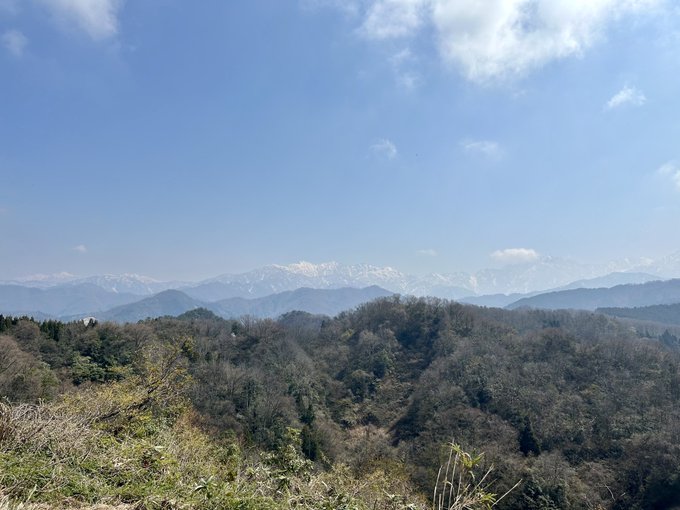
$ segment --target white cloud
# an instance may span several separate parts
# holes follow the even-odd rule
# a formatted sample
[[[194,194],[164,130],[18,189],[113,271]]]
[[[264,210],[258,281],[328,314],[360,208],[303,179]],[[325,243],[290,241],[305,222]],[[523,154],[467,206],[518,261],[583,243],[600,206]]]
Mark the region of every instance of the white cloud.
[[[433,249],[419,249],[421,250],[417,250],[417,254],[432,257],[436,257],[439,253],[435,250]]]
[[[59,21],[69,24],[74,24],[80,29],[86,32],[92,39],[101,40],[115,36],[118,31],[118,16],[123,0],[36,0],[49,8]]]
[[[539,256],[538,252],[534,249],[520,248],[509,248],[495,251],[489,256],[498,262],[509,264],[523,263],[538,260]]]
[[[73,250],[79,253],[85,253],[89,250],[87,248],[84,244],[80,244],[78,245],[73,247]]]
[[[391,140],[387,139],[380,139],[370,147],[374,152],[382,155],[389,159],[394,159],[398,153],[397,148]]]
[[[678,191],[680,191],[680,165],[675,161],[669,161],[664,164],[657,170],[657,174],[670,181],[675,186]]]
[[[625,105],[638,106],[642,106],[646,101],[645,95],[639,90],[633,87],[626,85],[612,97],[609,100],[606,104],[606,109],[610,110],[621,107]]]
[[[477,83],[522,76],[554,60],[580,55],[602,36],[611,21],[635,13],[648,13],[664,0],[484,0],[373,0],[369,3],[360,31],[365,37],[375,40],[415,36],[423,27],[432,28],[443,60],[458,67],[467,78]]]
[[[481,155],[492,158],[499,158],[502,154],[502,150],[497,142],[488,140],[463,140],[460,144],[466,152],[481,154]]]
[[[8,30],[2,36],[2,44],[10,54],[17,58],[21,58],[28,43],[28,40],[23,33],[17,30]]]
[[[360,31],[365,36],[372,39],[386,39],[390,38],[408,36],[420,28],[425,20],[426,8],[429,2],[424,0],[375,0],[368,8]]]

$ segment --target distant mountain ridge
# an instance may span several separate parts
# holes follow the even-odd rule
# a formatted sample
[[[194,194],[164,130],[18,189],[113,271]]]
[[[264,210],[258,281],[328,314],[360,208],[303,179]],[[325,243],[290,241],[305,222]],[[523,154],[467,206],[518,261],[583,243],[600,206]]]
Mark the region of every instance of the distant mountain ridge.
[[[390,292],[404,295],[429,296],[458,300],[478,305],[502,307],[542,293],[577,287],[611,287],[624,283],[641,283],[670,276],[680,276],[680,252],[657,260],[642,259],[637,261],[625,260],[608,264],[590,265],[553,257],[540,257],[534,261],[481,270],[473,274],[461,272],[448,274],[434,273],[421,276],[403,273],[393,268],[362,264],[348,265],[332,262],[317,264],[302,262],[285,265],[271,265],[238,274],[227,274],[194,283],[188,282],[164,282],[136,274],[102,275],[82,278],[69,273],[59,273],[52,275],[35,275],[0,284],[0,313],[31,313],[36,315],[61,317],[70,314],[98,312],[137,301],[142,297],[150,297],[167,290],[178,290],[199,303],[213,303],[227,299],[256,299],[304,288],[318,289],[362,288],[377,286]],[[48,292],[43,294],[20,291],[15,287],[28,288]],[[89,285],[99,288],[97,295]],[[642,266],[646,272],[634,270]],[[598,303],[592,306],[609,306]]]
[[[376,285],[396,293],[418,295],[437,295],[441,297],[456,298],[469,293],[473,283],[469,276],[462,273],[447,275],[433,274],[421,277],[404,274],[390,267],[380,267],[367,264],[345,265],[334,262],[315,264],[301,262],[288,265],[270,265],[244,273],[233,275],[224,275],[201,282],[197,285],[182,287],[182,291],[195,298],[211,301],[235,297],[252,298],[263,297],[275,293],[294,290],[300,288],[332,289],[349,287],[360,288]],[[433,287],[439,290],[433,293]]]
[[[680,303],[627,308],[616,307],[608,308],[598,308],[596,311],[603,314],[621,318],[626,318],[638,320],[649,321],[672,325],[680,325]]]
[[[591,289],[602,288],[611,288],[617,286],[630,284],[632,285],[664,280],[666,279],[653,274],[641,272],[614,272],[606,275],[589,279],[575,281],[561,287],[551,290],[555,291],[570,290],[581,288],[587,288]]]
[[[98,286],[106,290],[116,293],[126,293],[140,295],[147,295],[157,293],[165,290],[174,289],[185,284],[184,282],[173,281],[169,282],[161,282],[145,276],[133,274],[125,274],[121,275],[104,275],[79,278],[69,283],[72,284],[90,283]]]
[[[544,293],[520,299],[510,304],[506,308],[515,309],[524,307],[542,309],[570,309],[593,310],[600,308],[626,307],[624,308],[680,303],[680,278],[664,281],[655,281],[639,284],[629,284],[606,288],[588,289],[584,288]]]
[[[461,299],[462,302],[479,306],[498,307],[505,307],[521,299],[530,298],[542,294],[583,288],[585,289],[608,288],[614,287],[618,285],[647,283],[653,281],[658,281],[662,278],[651,274],[634,272],[629,273],[621,272],[615,272],[604,276],[577,281],[557,288],[523,294],[518,293],[510,294],[493,294],[478,296],[469,296]]]
[[[163,282],[141,275],[125,273],[118,275],[98,275],[86,277],[81,277],[65,272],[50,275],[38,274],[0,283],[0,285],[13,285],[25,287],[45,289],[63,286],[76,286],[86,284],[91,284],[109,292],[126,294],[147,295],[153,294],[161,291],[186,285],[188,283],[175,281]]]
[[[261,298],[249,300],[241,298],[232,298],[212,303],[212,307],[217,310],[217,314],[225,318],[237,318],[244,315],[251,315],[257,317],[276,317],[292,311],[302,311],[317,315],[323,315],[334,316],[343,311],[352,309],[361,304],[379,298],[394,294],[378,286],[371,286],[360,289],[355,288],[323,289],[300,288],[293,291],[286,291]]]
[[[98,312],[139,299],[136,295],[125,293],[115,293],[107,291],[96,285],[88,283],[83,284],[63,285],[43,289],[13,285],[0,285],[0,313],[15,315],[30,314],[49,317],[58,317],[79,314],[85,311]]]
[[[233,297],[260,297],[274,293],[304,287],[319,288],[361,287],[371,285],[377,285],[396,293],[418,296],[433,296],[456,300],[475,296],[495,294],[519,294],[539,292],[562,287],[577,281],[587,281],[600,278],[602,286],[611,286],[624,283],[638,283],[666,278],[666,276],[646,273],[631,269],[649,261],[625,261],[600,265],[589,265],[553,257],[542,257],[535,261],[492,269],[485,269],[472,274],[462,272],[445,274],[433,273],[422,276],[405,274],[391,267],[382,267],[365,264],[345,265],[334,262],[315,264],[304,262],[287,265],[272,265],[239,274],[221,276],[180,288],[187,294],[198,299],[213,301]],[[680,277],[680,259],[679,255],[675,274]],[[664,267],[669,270],[670,264],[666,263]]]
[[[680,277],[680,252],[657,259],[621,260],[603,264],[584,264],[568,259],[549,256],[542,256],[532,261],[485,269],[472,273],[461,272],[418,275],[407,274],[393,268],[364,264],[351,265],[332,262],[315,264],[304,261],[286,265],[273,264],[242,273],[222,275],[197,282],[164,282],[136,274],[106,275],[78,277],[69,273],[60,273],[53,275],[36,275],[2,283],[43,288],[71,284],[92,283],[112,292],[151,295],[164,290],[173,289],[181,290],[191,297],[205,301],[215,301],[232,297],[255,298],[304,287],[319,288],[365,287],[376,285],[396,293],[420,296],[435,296],[450,299],[458,299],[483,295],[520,294],[541,292],[592,279],[608,277],[614,281],[603,282],[601,286],[611,286],[624,283],[642,283],[633,276],[626,280],[626,275],[645,274],[657,279]]]
[[[166,290],[156,294],[137,301],[113,308],[96,316],[97,320],[118,322],[122,323],[129,322],[136,322],[149,318],[155,318],[163,316],[177,316],[193,309],[203,307],[208,308],[208,304],[200,302],[191,298],[182,292],[177,290]]]
[[[177,316],[199,308],[204,308],[223,318],[237,318],[248,315],[260,318],[274,318],[292,311],[300,311],[316,314],[332,316],[377,298],[392,295],[389,291],[376,286],[361,289],[351,288],[329,289],[316,289],[302,288],[253,299],[231,298],[211,303],[197,300],[178,290],[167,290],[140,300],[113,308],[96,316],[99,320],[119,322],[135,322],[149,318],[165,316]]]

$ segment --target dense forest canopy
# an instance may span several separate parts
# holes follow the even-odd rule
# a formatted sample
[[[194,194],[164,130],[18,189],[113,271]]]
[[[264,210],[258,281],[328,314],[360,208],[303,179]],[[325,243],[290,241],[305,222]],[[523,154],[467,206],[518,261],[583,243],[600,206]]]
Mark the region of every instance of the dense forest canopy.
[[[680,504],[680,363],[676,337],[665,331],[652,333],[601,315],[583,312],[513,311],[472,307],[444,300],[391,297],[379,299],[333,318],[292,311],[276,320],[223,320],[205,309],[128,325],[67,323],[0,316],[0,394],[14,405],[88,394],[101,388],[120,388],[149,372],[150,353],[174,350],[186,377],[180,391],[192,410],[192,423],[213,441],[231,441],[258,452],[281,452],[290,445],[292,430],[302,459],[317,473],[337,473],[338,466],[346,466],[353,476],[366,477],[379,470],[398,473],[413,494],[429,495],[451,440],[468,452],[484,452],[479,468],[493,467],[494,490],[501,495],[522,480],[496,507],[539,509],[624,509],[669,508]],[[0,493],[25,497],[21,484],[0,477]],[[0,462],[7,462],[15,452],[3,446],[0,433]]]

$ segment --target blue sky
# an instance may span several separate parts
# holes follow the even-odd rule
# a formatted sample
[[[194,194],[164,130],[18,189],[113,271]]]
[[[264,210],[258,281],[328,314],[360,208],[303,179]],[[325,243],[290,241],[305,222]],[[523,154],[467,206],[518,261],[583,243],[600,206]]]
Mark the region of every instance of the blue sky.
[[[136,272],[161,279],[197,279],[269,264],[301,260],[388,265],[412,273],[467,271],[547,254],[595,263],[624,257],[661,256],[680,249],[680,12],[673,2],[660,0],[489,0],[482,4],[473,0],[251,0],[246,2],[161,0],[0,0],[0,279],[62,271],[81,274]]]

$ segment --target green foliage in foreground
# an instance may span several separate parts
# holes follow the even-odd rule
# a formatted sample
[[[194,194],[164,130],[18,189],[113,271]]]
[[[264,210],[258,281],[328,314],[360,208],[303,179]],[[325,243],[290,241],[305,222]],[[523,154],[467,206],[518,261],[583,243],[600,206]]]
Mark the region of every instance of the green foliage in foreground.
[[[136,509],[220,509],[258,510],[292,508],[361,510],[366,509],[401,510],[423,508],[422,503],[402,478],[385,469],[377,469],[359,481],[342,464],[325,471],[316,471],[302,453],[300,431],[288,428],[285,445],[270,453],[245,453],[233,439],[219,441],[209,437],[194,424],[196,416],[181,393],[188,380],[178,348],[166,350],[153,352],[156,359],[144,361],[140,374],[121,381],[70,394],[49,404],[0,404],[0,497],[0,507],[12,508],[11,500],[22,502],[24,508],[33,503],[45,503],[51,508],[79,507],[90,504],[127,504]]]

